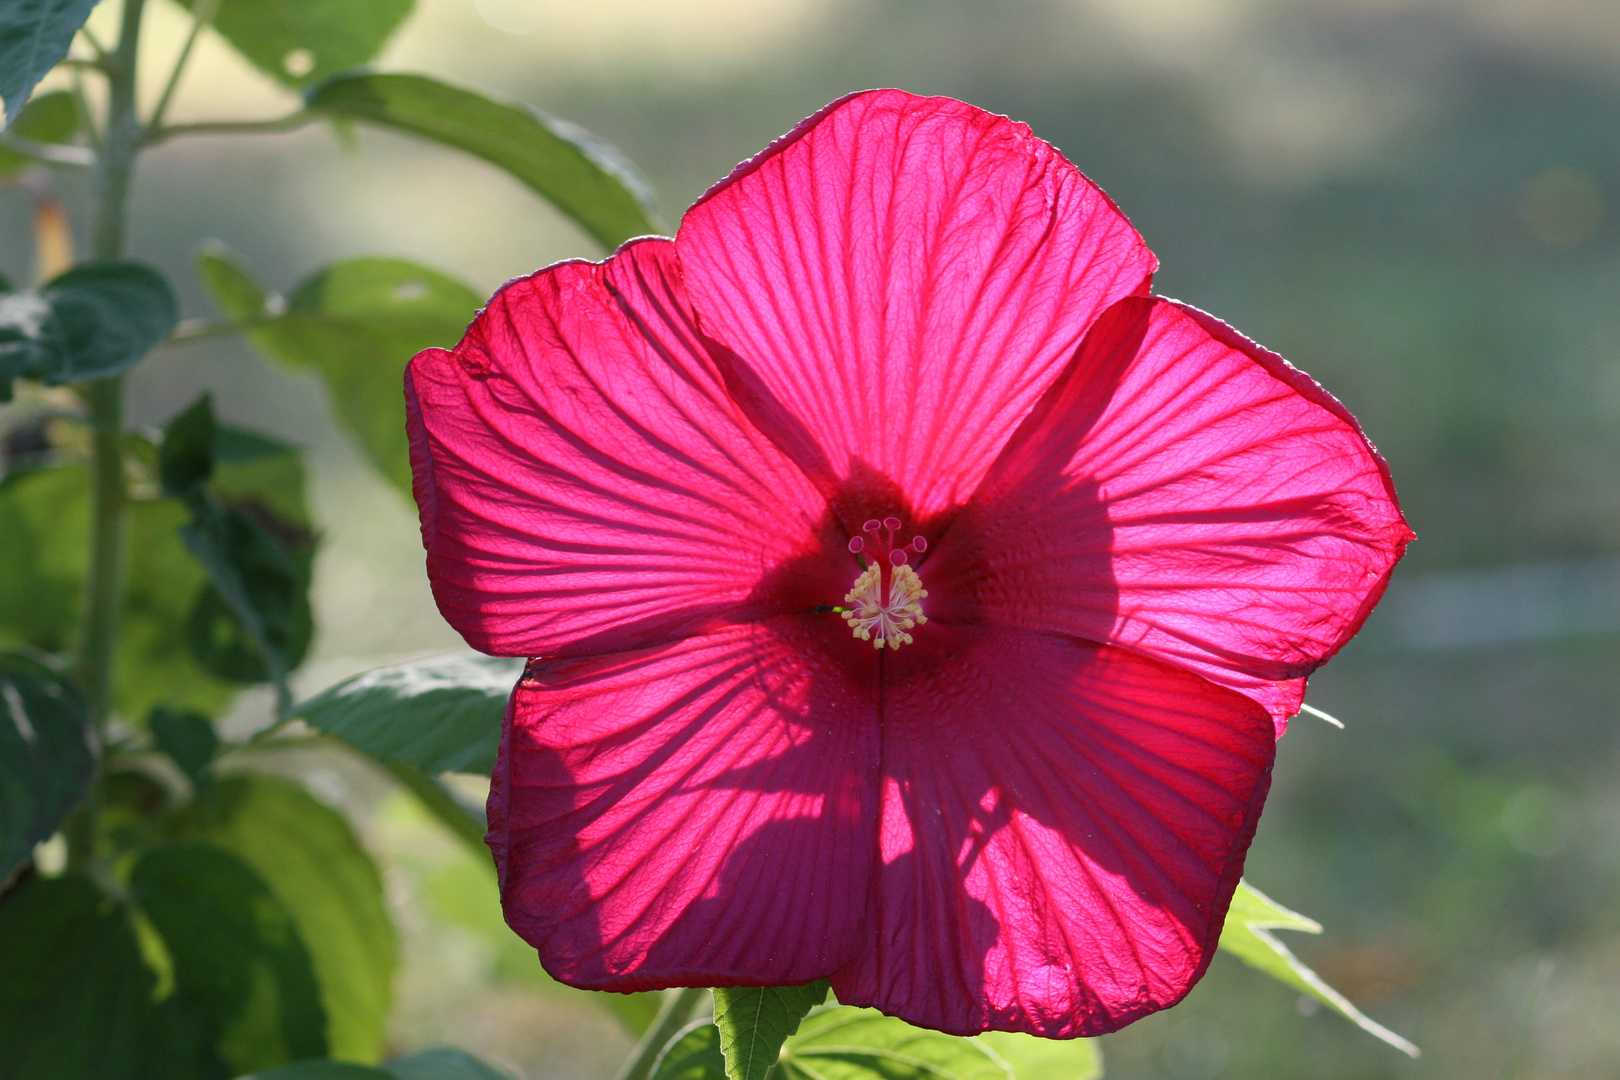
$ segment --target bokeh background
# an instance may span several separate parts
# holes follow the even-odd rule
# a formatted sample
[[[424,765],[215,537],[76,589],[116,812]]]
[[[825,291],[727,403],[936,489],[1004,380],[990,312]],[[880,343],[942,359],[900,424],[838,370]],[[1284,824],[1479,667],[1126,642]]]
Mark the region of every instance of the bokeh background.
[[[613,141],[653,183],[666,224],[733,165],[834,97],[877,84],[957,97],[1025,121],[1114,196],[1163,261],[1157,290],[1213,311],[1316,376],[1354,411],[1389,460],[1418,539],[1364,633],[1312,680],[1309,701],[1346,722],[1342,731],[1302,715],[1280,745],[1276,785],[1251,853],[1248,878],[1279,901],[1324,922],[1326,934],[1288,942],[1332,983],[1425,1051],[1413,1062],[1223,956],[1184,1004],[1103,1040],[1110,1078],[1594,1078],[1620,1076],[1620,334],[1620,3],[1596,0],[421,0],[378,66],[421,71],[533,103]],[[279,289],[331,259],[361,254],[399,255],[451,272],[482,292],[559,258],[600,255],[590,240],[506,175],[457,153],[377,132],[180,139],[143,158],[135,189],[132,249],[182,282],[188,315],[211,313],[187,265],[202,238],[224,240]],[[607,1080],[630,1041],[608,1010],[545,981],[529,950],[501,927],[490,874],[376,773],[341,753],[303,751],[283,766],[354,815],[385,869],[406,949],[394,1038],[400,1049],[450,1041],[535,1080]],[[325,540],[315,578],[320,634],[301,685],[308,692],[366,666],[460,647],[431,606],[412,509],[335,429],[324,390],[226,340],[154,354],[130,379],[135,420],[158,425],[208,387],[225,417],[308,446]],[[208,37],[170,115],[178,121],[276,116],[297,102]],[[30,278],[29,196],[0,189],[0,272]],[[160,5],[148,45],[154,58],[177,51],[187,21],[178,7]],[[246,694],[231,715],[241,730],[263,721],[267,703]],[[63,195],[78,214],[84,193],[62,178]]]

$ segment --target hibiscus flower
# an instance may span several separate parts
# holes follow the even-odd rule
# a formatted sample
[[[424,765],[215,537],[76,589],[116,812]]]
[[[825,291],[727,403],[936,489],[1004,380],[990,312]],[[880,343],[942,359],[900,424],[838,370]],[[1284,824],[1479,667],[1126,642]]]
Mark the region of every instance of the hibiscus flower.
[[[1148,293],[1156,259],[1108,197],[1026,127],[956,101],[884,90],[836,101],[735,171],[686,212],[675,239],[636,239],[604,262],[566,261],[504,286],[454,349],[420,353],[407,372],[410,436],[429,576],[441,612],[477,650],[532,658],[511,699],[487,811],[506,918],[561,982],[602,990],[799,984],[830,976],[837,998],[955,1034],[1000,1028],[1062,1038],[1106,1032],[1181,999],[1209,964],[1268,788],[1276,735],[1301,703],[1305,677],[1357,631],[1410,538],[1385,466],[1345,409],[1304,374],[1203,312]]]

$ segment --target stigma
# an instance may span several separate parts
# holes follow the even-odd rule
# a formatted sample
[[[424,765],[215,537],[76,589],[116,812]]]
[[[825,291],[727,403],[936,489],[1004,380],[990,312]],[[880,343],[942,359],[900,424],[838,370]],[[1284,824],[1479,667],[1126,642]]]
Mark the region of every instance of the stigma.
[[[920,605],[928,595],[917,572],[909,564],[908,550],[920,554],[927,549],[926,539],[918,535],[906,546],[895,546],[895,534],[902,524],[899,519],[891,517],[881,521],[874,519],[865,523],[862,531],[870,536],[851,538],[848,549],[861,561],[862,570],[844,600],[849,606],[840,611],[857,639],[872,642],[875,648],[895,648],[913,641],[910,630],[928,621]]]

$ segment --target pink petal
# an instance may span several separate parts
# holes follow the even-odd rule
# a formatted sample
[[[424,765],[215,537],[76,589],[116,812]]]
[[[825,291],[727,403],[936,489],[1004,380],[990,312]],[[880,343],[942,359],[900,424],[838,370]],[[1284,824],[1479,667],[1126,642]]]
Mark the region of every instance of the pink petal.
[[[1024,631],[929,625],[916,642],[886,658],[882,740],[883,799],[877,875],[867,951],[832,977],[840,1002],[872,1005],[915,1024],[963,1034],[994,1028],[1061,1037],[1100,1035],[1179,1000],[1201,976],[1214,951],[1269,784],[1275,744],[1269,719],[1255,702],[1168,665],[1121,649]]]
[[[493,298],[454,352],[428,350],[412,360],[406,381],[413,462],[430,578],[441,612],[475,649],[505,655],[578,655],[635,647],[774,612],[802,609],[848,587],[842,533],[821,534],[833,526],[825,502],[796,466],[754,428],[731,402],[707,353],[696,341],[671,242],[649,239],[630,245],[603,265],[567,262],[509,284]]]
[[[966,499],[1020,420],[1071,356],[1087,326],[1114,300],[1146,291],[1156,260],[1110,200],[1029,128],[956,101],[883,90],[857,94],[833,104],[742,166],[686,213],[676,242],[703,331],[734,353],[728,373],[740,402],[821,486],[855,530],[863,518],[902,511],[914,520],[943,513]]]
[[[1271,711],[1279,726],[1299,709],[1306,677],[1355,633],[1378,598],[1412,534],[1401,515],[1387,468],[1346,410],[1307,376],[1203,312],[1163,299],[1131,298],[1114,306],[1088,336],[1073,364],[1031,414],[923,571],[935,618],[1062,632],[1130,647],[1252,696]]]
[[[859,949],[873,856],[877,712],[877,663],[870,646],[858,649],[839,620],[786,617],[725,630],[645,651],[582,659],[535,661],[513,695],[489,801],[489,843],[495,855],[508,923],[539,950],[544,967],[560,981],[587,988],[627,991],[673,986],[796,984],[825,976]]]

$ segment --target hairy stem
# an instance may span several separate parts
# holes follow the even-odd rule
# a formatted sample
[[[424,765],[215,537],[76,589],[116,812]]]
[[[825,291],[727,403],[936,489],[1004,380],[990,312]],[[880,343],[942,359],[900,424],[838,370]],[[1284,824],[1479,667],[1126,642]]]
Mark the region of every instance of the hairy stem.
[[[94,721],[102,726],[108,712],[118,634],[124,600],[126,500],[123,452],[123,380],[117,376],[88,383],[83,391],[92,433],[92,523],[90,552],[77,664],[80,681]],[[123,253],[126,241],[126,215],[130,178],[143,130],[136,112],[136,62],[144,0],[125,0],[119,42],[107,61],[109,73],[109,106],[105,130],[92,173],[93,211],[91,250],[95,259],[114,259]]]
[[[656,1019],[637,1045],[631,1057],[621,1069],[615,1080],[647,1080],[660,1053],[669,1041],[689,1020],[708,990],[701,988],[684,988],[667,998]]]

